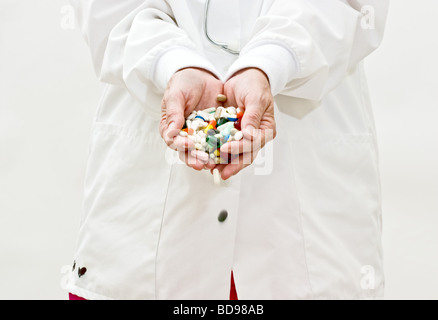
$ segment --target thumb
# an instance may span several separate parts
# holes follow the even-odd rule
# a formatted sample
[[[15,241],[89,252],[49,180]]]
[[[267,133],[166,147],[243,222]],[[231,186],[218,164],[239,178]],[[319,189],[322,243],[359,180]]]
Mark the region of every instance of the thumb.
[[[257,103],[251,102],[253,103],[248,103],[245,107],[245,111],[241,123],[242,131],[245,137],[251,140],[256,134],[257,129],[259,129],[261,120],[263,115],[260,105]]]
[[[170,99],[165,102],[165,108],[167,124],[167,129],[166,136],[169,138],[173,138],[177,136],[181,130],[184,125],[185,120],[184,115],[185,105],[184,107],[184,102],[176,99]]]

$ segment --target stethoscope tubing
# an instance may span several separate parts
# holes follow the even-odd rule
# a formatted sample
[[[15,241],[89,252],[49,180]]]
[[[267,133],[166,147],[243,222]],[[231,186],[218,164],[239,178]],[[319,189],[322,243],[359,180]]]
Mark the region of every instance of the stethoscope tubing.
[[[216,41],[211,38],[208,32],[208,19],[210,3],[210,0],[206,0],[204,14],[204,31],[205,35],[209,42],[216,46],[217,46],[229,53],[233,54],[234,55],[239,55],[241,51],[236,51],[228,48],[229,44],[221,42]]]

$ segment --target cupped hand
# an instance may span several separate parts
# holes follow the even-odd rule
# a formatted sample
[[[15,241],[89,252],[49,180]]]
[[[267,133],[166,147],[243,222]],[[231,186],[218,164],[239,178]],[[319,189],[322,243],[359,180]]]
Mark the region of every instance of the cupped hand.
[[[232,160],[227,164],[221,164],[216,167],[220,172],[222,179],[226,180],[235,175],[242,170],[253,163],[259,151],[264,147],[266,143],[275,138],[276,134],[276,126],[274,114],[274,101],[271,90],[269,80],[265,73],[259,69],[255,68],[248,68],[238,72],[225,83],[224,88],[224,93],[227,97],[226,107],[233,106],[238,107],[245,111],[241,122],[241,126],[244,138],[242,140],[229,142],[222,146],[220,150],[222,154],[228,154]]]
[[[175,73],[170,80],[164,94],[162,102],[162,115],[160,123],[160,134],[169,147],[179,152],[180,158],[189,166],[197,170],[201,170],[205,168],[212,169],[214,165],[207,156],[195,150],[194,142],[187,138],[178,136],[185,123],[185,118],[189,116],[194,110],[202,110],[211,107],[218,107],[217,95],[223,92],[223,83],[212,74],[206,70],[195,68],[186,68]]]

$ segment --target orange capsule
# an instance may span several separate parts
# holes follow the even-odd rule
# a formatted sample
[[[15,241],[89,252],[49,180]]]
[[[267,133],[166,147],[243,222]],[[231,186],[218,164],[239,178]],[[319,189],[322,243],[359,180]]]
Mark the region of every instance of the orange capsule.
[[[188,128],[186,128],[181,131],[186,132],[188,133]]]
[[[209,122],[209,126],[212,126],[214,130],[215,129],[216,129],[217,124],[216,120],[213,120]]]
[[[240,119],[242,118],[244,113],[243,112],[239,112],[238,114],[237,112],[237,118]]]

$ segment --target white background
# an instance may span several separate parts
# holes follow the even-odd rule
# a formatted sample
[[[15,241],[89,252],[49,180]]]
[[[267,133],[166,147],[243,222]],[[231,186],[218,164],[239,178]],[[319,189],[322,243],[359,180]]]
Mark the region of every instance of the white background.
[[[67,0],[0,0],[0,299],[66,299],[67,294],[61,287],[63,266],[72,264],[82,205],[82,190],[91,122],[101,93],[101,86],[96,80],[86,46],[77,29],[65,29]],[[386,299],[438,299],[438,52],[437,21],[438,2],[434,0],[393,0],[384,44],[366,61],[379,138],[384,207],[384,242],[386,269]]]

